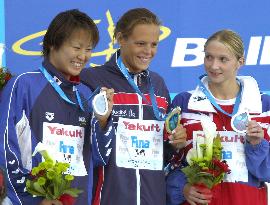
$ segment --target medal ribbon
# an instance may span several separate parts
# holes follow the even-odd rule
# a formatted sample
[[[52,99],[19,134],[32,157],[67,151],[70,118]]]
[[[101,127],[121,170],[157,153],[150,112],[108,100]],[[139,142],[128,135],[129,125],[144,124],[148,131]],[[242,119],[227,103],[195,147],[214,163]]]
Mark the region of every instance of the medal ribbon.
[[[164,121],[166,117],[167,116],[162,116],[162,115],[158,109],[158,107],[155,95],[154,94],[154,90],[151,82],[150,73],[148,76],[148,80],[150,87],[149,91],[150,95],[150,98],[151,102],[148,101],[135,83],[134,81],[128,72],[128,70],[125,66],[122,61],[121,56],[119,56],[117,60],[117,64],[122,74],[124,75],[128,82],[132,87],[135,91],[137,93],[141,96],[143,100],[147,102],[150,106],[152,101],[152,106],[154,114],[157,120],[162,121]]]
[[[200,79],[199,84],[201,90],[209,100],[214,107],[224,114],[231,117],[236,114],[239,108],[241,101],[242,90],[242,86],[240,82],[240,88],[238,93],[236,99],[233,110],[232,114],[228,113],[221,108],[216,102],[214,98],[210,93],[203,83],[201,81],[202,78],[206,76],[207,75],[203,75],[198,79]]]
[[[69,99],[61,88],[55,80],[48,72],[43,66],[39,68],[40,70],[48,81],[59,95],[63,99],[67,102],[71,104],[76,105],[76,103],[75,103]],[[82,111],[83,110],[84,112],[84,108],[83,108],[81,99],[78,91],[76,87],[77,86],[73,86],[73,90],[75,90],[77,100]]]

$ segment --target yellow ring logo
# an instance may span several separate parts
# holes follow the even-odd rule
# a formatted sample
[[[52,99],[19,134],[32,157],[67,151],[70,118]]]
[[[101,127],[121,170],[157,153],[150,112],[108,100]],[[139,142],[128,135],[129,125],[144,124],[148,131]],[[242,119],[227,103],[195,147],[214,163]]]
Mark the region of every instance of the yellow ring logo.
[[[15,42],[12,46],[12,50],[16,53],[21,55],[32,56],[41,56],[43,52],[39,51],[34,51],[26,50],[22,48],[24,44],[34,39],[44,36],[47,30],[43,30],[43,31],[38,32],[27,36]],[[109,60],[110,56],[117,50],[114,47],[113,37],[114,25],[110,11],[108,10],[106,13],[107,20],[109,25],[107,29],[111,40],[108,45],[108,48],[102,51],[98,52],[94,52],[92,53],[92,57],[99,56],[106,56],[106,61]],[[168,27],[161,26],[161,30],[160,41],[164,40],[166,38],[170,35],[171,31]],[[95,20],[94,22],[97,24],[102,20]],[[42,43],[39,44],[42,45]]]

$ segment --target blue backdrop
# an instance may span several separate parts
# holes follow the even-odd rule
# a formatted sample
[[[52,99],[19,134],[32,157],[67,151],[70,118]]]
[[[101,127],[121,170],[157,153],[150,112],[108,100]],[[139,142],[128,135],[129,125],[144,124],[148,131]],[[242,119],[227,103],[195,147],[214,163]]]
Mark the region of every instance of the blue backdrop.
[[[90,65],[101,64],[107,60],[117,47],[112,41],[112,33],[115,23],[122,14],[129,9],[136,7],[144,7],[148,8],[158,15],[163,23],[161,38],[156,57],[151,64],[151,69],[161,74],[164,78],[171,93],[176,93],[186,90],[190,90],[194,88],[197,83],[199,76],[204,73],[203,62],[203,45],[207,37],[216,31],[222,29],[227,28],[235,30],[242,36],[245,43],[246,65],[242,67],[239,73],[241,75],[251,75],[256,78],[262,91],[270,91],[269,81],[270,67],[270,0],[255,1],[251,0],[228,0],[224,1],[210,0],[198,1],[192,0],[138,0],[134,1],[118,0],[111,1],[111,0],[43,0],[0,0],[0,48],[5,47],[1,63],[11,69],[13,73],[18,74],[27,71],[33,70],[38,68],[42,59],[40,55],[42,39],[48,25],[54,16],[61,11],[73,8],[77,8],[89,14],[96,22],[100,31],[101,39],[93,54]]]

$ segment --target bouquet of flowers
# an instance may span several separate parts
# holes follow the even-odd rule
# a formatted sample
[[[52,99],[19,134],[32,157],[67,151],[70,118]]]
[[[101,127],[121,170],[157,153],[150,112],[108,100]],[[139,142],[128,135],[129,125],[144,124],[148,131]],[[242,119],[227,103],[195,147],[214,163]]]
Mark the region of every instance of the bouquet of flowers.
[[[3,170],[0,166],[0,204],[2,204],[2,202],[6,196],[6,191],[7,193],[6,186],[6,175],[4,169]]]
[[[221,156],[222,149],[221,140],[220,136],[216,132],[216,127],[215,123],[210,120],[210,118],[204,118],[201,122],[205,136],[197,136],[195,139],[196,144],[194,144],[193,148],[188,151],[187,156],[187,162],[190,165],[181,169],[186,176],[189,183],[196,186],[203,187],[207,187],[211,189],[217,184],[221,182],[224,178],[225,174],[230,172],[229,168],[225,161],[222,161]]]
[[[83,191],[75,188],[71,188],[71,183],[74,178],[74,176],[65,173],[69,167],[68,163],[55,162],[50,156],[47,151],[46,146],[42,143],[38,143],[33,154],[34,156],[38,152],[41,154],[45,161],[41,162],[38,166],[33,168],[30,175],[31,177],[26,182],[26,188],[29,193],[35,196],[40,196],[52,200],[57,199],[61,201],[65,205],[71,205],[75,203],[75,197],[79,197],[77,196]]]
[[[12,76],[12,75],[8,69],[4,67],[0,67],[0,90],[2,90],[4,86],[5,86],[9,79],[10,80]]]

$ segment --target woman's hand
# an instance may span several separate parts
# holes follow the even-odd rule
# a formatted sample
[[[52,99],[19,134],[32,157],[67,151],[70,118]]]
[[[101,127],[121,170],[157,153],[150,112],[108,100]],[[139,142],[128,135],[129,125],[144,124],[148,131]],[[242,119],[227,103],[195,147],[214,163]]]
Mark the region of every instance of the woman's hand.
[[[264,137],[264,132],[262,128],[259,124],[259,123],[254,120],[252,120],[248,122],[247,129],[247,139],[250,144],[254,145],[259,144]]]
[[[176,128],[173,130],[171,135],[169,137],[168,135],[169,141],[175,149],[179,149],[184,147],[186,145],[186,141],[187,137],[186,128],[182,127],[184,126],[180,124],[178,124]]]
[[[106,96],[108,103],[108,112],[104,115],[103,116],[96,114],[95,115],[99,121],[101,128],[104,129],[106,127],[108,119],[111,114],[113,106],[113,100],[114,90],[113,88],[109,89],[105,87],[102,87],[101,90],[106,92]]]
[[[205,204],[207,204],[211,202],[212,196],[211,190],[206,187],[199,187],[193,186],[189,184],[187,184],[184,186],[183,193],[185,198],[190,205]]]

